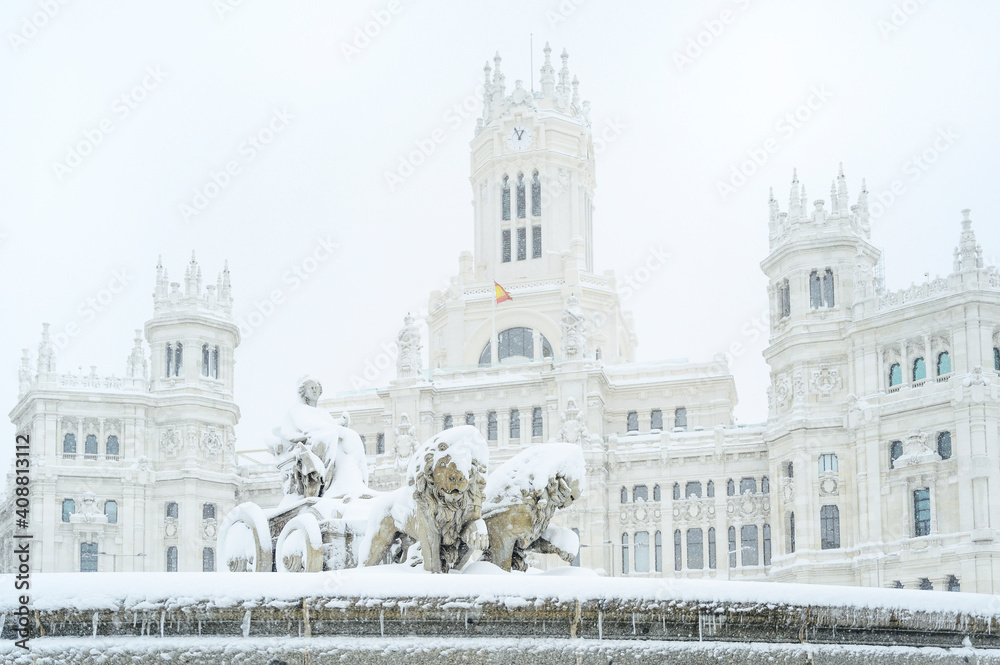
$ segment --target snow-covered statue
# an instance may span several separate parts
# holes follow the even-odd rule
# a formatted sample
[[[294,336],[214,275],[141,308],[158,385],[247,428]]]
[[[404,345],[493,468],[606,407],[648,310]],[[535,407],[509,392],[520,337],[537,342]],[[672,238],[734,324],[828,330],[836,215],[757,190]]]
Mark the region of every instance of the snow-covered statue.
[[[568,443],[581,444],[588,442],[590,438],[590,433],[584,421],[583,414],[577,406],[574,398],[570,397],[567,401],[566,409],[560,416],[561,425],[557,436],[556,441]]]
[[[395,448],[394,452],[395,458],[394,462],[397,470],[402,471],[405,469],[413,453],[417,442],[416,433],[416,428],[411,424],[408,414],[405,412],[400,415],[400,422],[398,426],[394,428],[394,442]]]
[[[579,551],[579,537],[570,529],[549,525],[556,510],[568,507],[580,496],[585,480],[585,465],[582,450],[577,444],[549,443],[530,447],[512,458],[490,474],[486,487],[483,514],[489,536],[489,547],[482,557],[505,570],[527,571],[526,552],[554,553],[571,563]]]
[[[330,414],[317,406],[322,390],[321,384],[314,378],[306,376],[299,379],[298,390],[300,402],[289,409],[281,426],[273,430],[279,441],[270,448],[278,461],[278,466],[286,472],[286,494],[308,497],[359,495],[367,494],[368,471],[364,447],[359,434],[348,428],[349,417],[345,412],[339,420],[334,420]]]
[[[561,318],[562,352],[564,359],[571,360],[584,358],[587,352],[585,318],[577,296],[572,293],[567,300],[566,305]]]
[[[402,378],[418,375],[421,369],[421,337],[412,317],[408,312],[404,320],[404,326],[399,333],[398,338],[397,377]]]
[[[400,562],[405,559],[409,544],[419,541],[424,568],[430,572],[446,572],[463,567],[471,561],[477,560],[488,545],[487,527],[481,516],[488,457],[487,443],[475,427],[466,425],[445,430],[422,444],[410,461],[407,472],[407,485],[375,501],[369,514],[365,542],[361,549],[361,560],[368,566],[381,564],[391,552],[393,561]]]

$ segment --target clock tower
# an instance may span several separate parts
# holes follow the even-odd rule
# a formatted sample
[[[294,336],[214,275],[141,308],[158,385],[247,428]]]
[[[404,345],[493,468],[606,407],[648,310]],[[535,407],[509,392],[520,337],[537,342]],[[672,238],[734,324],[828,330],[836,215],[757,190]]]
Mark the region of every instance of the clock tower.
[[[471,179],[474,195],[475,219],[475,269],[477,278],[502,282],[560,272],[565,255],[571,256],[587,272],[593,269],[592,241],[593,197],[595,182],[593,152],[588,102],[580,102],[577,78],[570,79],[566,50],[561,55],[562,65],[558,75],[551,62],[551,48],[546,44],[538,93],[525,88],[522,81],[516,81],[513,90],[507,91],[499,53],[484,68],[484,107],[471,147]]]

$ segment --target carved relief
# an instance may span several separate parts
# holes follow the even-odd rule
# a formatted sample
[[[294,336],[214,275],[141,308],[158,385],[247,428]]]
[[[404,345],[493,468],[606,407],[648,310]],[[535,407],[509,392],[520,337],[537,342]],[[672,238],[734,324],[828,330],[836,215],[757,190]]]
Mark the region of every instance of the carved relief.
[[[673,501],[672,512],[674,522],[680,523],[689,522],[711,521],[715,519],[716,513],[715,498],[701,498],[693,496],[683,499]]]
[[[182,443],[180,434],[175,428],[171,427],[166,429],[161,433],[160,442],[161,449],[169,456],[176,456],[182,447]]]
[[[838,391],[842,388],[843,382],[838,369],[832,368],[823,363],[818,370],[812,370],[809,387],[812,392],[817,393],[822,397],[830,397],[834,391]]]
[[[940,455],[928,445],[929,435],[922,430],[914,429],[909,431],[902,441],[903,445],[903,454],[893,462],[893,468],[901,468],[928,462],[940,461]]]
[[[820,474],[819,483],[819,493],[820,497],[839,496],[839,486],[840,482],[838,474],[835,472],[825,472]]]
[[[218,533],[218,521],[214,518],[208,518],[203,520],[202,531],[202,536],[205,540],[214,541]]]
[[[781,493],[783,501],[786,504],[793,502],[795,495],[795,487],[794,478],[781,478]]]
[[[201,432],[200,442],[200,446],[203,451],[210,456],[215,456],[221,451],[223,444],[222,437],[216,428],[210,426]]]

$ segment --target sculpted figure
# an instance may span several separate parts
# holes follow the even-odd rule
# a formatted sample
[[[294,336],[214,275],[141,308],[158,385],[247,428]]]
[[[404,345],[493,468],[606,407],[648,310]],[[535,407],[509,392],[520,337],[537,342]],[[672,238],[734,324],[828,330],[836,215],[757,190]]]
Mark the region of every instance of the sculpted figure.
[[[377,565],[385,560],[395,544],[400,546],[395,558],[397,562],[405,559],[407,546],[414,541],[419,541],[425,569],[431,572],[446,572],[464,567],[466,563],[477,559],[488,544],[486,525],[481,518],[488,450],[485,440],[474,426],[458,426],[440,433],[421,445],[411,460],[407,471],[407,485],[376,501],[370,513],[365,542],[359,558],[368,566]]]
[[[489,547],[482,557],[505,570],[526,571],[526,552],[553,553],[570,563],[574,560],[579,550],[579,538],[572,530],[550,525],[550,521],[557,510],[571,505],[580,495],[585,476],[585,466],[582,450],[577,444],[549,443],[534,446],[523,451],[499,467],[488,479],[483,513],[489,536]]]
[[[282,425],[274,431],[280,440],[271,451],[279,458],[279,466],[290,457],[294,461],[289,469],[287,493],[306,497],[337,496],[365,494],[368,481],[368,472],[364,448],[360,435],[347,427],[350,418],[345,412],[338,421],[317,406],[322,390],[321,384],[310,376],[300,379],[298,391],[301,402],[290,408]]]

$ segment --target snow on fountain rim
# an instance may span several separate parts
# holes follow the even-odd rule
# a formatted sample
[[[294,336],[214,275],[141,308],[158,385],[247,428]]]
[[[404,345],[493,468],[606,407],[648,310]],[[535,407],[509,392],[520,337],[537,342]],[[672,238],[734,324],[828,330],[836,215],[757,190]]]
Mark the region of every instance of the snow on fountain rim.
[[[477,563],[467,568],[465,573],[432,574],[406,566],[387,566],[318,573],[41,573],[31,575],[31,609],[36,610],[161,610],[205,603],[212,607],[284,607],[298,605],[304,597],[351,603],[351,599],[433,599],[439,602],[503,603],[551,600],[561,602],[612,600],[631,602],[669,602],[863,608],[935,613],[950,612],[993,617],[1000,616],[1000,600],[993,595],[765,582],[602,577],[580,568],[562,567],[542,573],[505,573],[491,564]],[[0,596],[0,612],[10,612],[17,606],[15,593]],[[13,588],[14,575],[0,575],[0,587]]]

